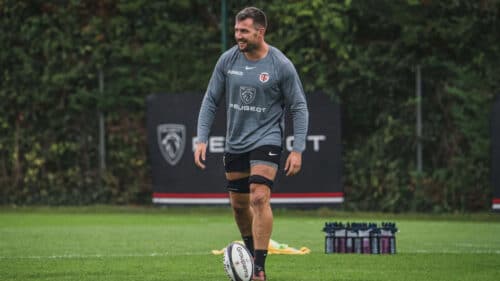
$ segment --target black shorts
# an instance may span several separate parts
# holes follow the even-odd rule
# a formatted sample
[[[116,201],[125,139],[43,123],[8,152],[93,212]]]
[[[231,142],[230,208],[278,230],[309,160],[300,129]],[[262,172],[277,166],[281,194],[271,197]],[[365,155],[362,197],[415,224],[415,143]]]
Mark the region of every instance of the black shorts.
[[[248,152],[239,154],[235,154],[226,152],[223,158],[225,170],[227,173],[232,172],[249,172],[251,166],[255,165],[260,164],[271,166],[277,169],[279,168],[280,161],[282,152],[282,148],[279,146],[269,145],[265,145]]]

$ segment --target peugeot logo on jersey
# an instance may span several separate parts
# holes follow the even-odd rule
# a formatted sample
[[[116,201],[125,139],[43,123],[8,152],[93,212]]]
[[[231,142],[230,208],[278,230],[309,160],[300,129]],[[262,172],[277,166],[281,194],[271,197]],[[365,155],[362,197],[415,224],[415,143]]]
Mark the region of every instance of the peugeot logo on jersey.
[[[182,157],[184,150],[185,146],[186,132],[186,127],[181,124],[160,124],[157,128],[157,134],[159,147],[162,155],[166,162],[172,166],[175,166],[179,162]]]
[[[252,87],[242,86],[240,86],[240,96],[242,100],[245,104],[251,104],[255,98],[256,94],[256,89]]]
[[[270,74],[266,72],[262,72],[261,74],[260,72],[259,79],[262,83],[264,83],[268,82],[270,77],[269,75]]]

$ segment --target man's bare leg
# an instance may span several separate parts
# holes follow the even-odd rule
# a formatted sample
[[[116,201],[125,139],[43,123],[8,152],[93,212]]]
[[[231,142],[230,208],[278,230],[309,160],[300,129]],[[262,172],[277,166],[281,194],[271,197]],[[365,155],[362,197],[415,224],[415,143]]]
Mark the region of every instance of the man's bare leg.
[[[254,248],[252,228],[253,216],[252,210],[250,204],[250,194],[248,193],[229,192],[231,207],[232,205],[233,215],[236,223],[240,232],[242,238],[246,246],[250,251],[253,256],[254,252]],[[237,172],[232,172],[230,173],[226,173],[226,180],[236,180],[244,178],[248,178],[249,173]]]
[[[253,211],[253,223],[252,225],[255,250],[255,262],[256,270],[258,269],[264,272],[265,261],[267,254],[268,247],[271,236],[273,225],[273,215],[270,203],[271,193],[271,187],[265,184],[255,183],[250,183],[250,204]],[[277,171],[274,167],[266,165],[259,165],[251,166],[251,175],[258,175],[270,180],[274,181]]]

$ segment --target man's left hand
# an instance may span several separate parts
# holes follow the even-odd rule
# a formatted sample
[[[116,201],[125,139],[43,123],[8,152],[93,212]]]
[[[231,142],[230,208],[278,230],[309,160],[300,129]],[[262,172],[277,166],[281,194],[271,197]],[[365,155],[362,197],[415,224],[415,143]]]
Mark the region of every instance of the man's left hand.
[[[285,167],[285,171],[287,176],[292,176],[296,174],[300,171],[301,167],[302,159],[302,155],[301,153],[296,151],[292,151],[289,155],[286,161]]]

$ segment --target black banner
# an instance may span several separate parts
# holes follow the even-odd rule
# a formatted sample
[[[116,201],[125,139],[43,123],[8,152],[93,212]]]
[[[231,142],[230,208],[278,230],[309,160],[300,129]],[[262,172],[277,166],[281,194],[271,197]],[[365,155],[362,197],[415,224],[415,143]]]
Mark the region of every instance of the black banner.
[[[491,171],[492,179],[493,192],[492,209],[500,211],[500,92],[496,97],[493,107],[492,113],[491,132],[492,162],[492,167]]]
[[[193,159],[193,151],[196,133],[197,118],[203,95],[199,94],[154,94],[147,97],[147,117],[148,139],[152,168],[153,202],[160,204],[225,204],[229,202],[226,190],[222,155],[224,151],[225,129],[225,105],[221,104],[211,131],[207,152],[207,168],[203,171],[195,167]],[[307,96],[310,116],[306,150],[303,154],[302,170],[297,176],[287,177],[283,173],[284,162],[292,146],[293,138],[291,131],[292,122],[287,115],[286,129],[285,151],[273,191],[271,202],[275,204],[313,204],[327,205],[343,203],[343,189],[341,181],[340,109],[338,103],[332,102],[326,94],[315,93]]]

